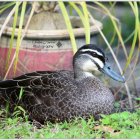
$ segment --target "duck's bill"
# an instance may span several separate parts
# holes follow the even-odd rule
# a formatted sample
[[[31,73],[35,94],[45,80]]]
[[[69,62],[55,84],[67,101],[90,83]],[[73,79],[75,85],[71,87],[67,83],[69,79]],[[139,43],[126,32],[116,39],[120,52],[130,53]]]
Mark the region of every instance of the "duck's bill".
[[[125,82],[125,78],[120,75],[114,71],[106,64],[105,65],[102,69],[99,70],[104,73],[113,79],[117,81],[125,83],[123,82]]]

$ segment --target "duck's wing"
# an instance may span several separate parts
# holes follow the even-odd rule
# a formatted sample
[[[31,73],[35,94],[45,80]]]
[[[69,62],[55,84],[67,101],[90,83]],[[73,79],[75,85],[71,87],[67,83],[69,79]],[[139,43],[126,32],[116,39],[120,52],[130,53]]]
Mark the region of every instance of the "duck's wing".
[[[47,79],[44,81],[48,80],[47,81],[51,79],[56,80],[61,80],[59,81],[66,79],[74,80],[74,73],[71,71],[62,70],[60,71],[54,71],[56,72],[48,71],[38,71],[30,73],[25,74],[12,79],[0,81],[0,89],[4,89],[16,87],[21,87],[34,86],[37,81],[38,85],[43,85],[43,83],[41,83],[42,78],[43,79]]]
[[[46,113],[50,112],[51,115],[52,109],[54,110],[58,108],[60,107],[65,108],[64,104],[63,103],[68,101],[69,99],[70,101],[71,94],[76,94],[78,91],[75,80],[74,80],[73,76],[70,75],[74,73],[72,73],[67,71],[47,72],[43,71],[45,72],[36,72],[30,73],[17,77],[13,79],[2,81],[0,81],[0,105],[3,105],[7,103],[5,102],[9,102],[11,110],[13,111],[15,106],[18,104],[19,105],[26,109],[30,114],[34,114],[32,116],[36,116],[35,114],[39,114],[37,116],[42,113],[45,111]],[[57,109],[55,113],[58,111]],[[22,91],[23,93],[20,92]]]
[[[34,72],[25,74],[12,79],[0,81],[0,89],[4,89],[16,87],[20,87],[23,86],[21,87],[29,86],[30,85],[30,81],[37,78],[41,78],[41,77],[46,75],[47,74],[52,72],[46,71],[37,71],[39,72]]]
[[[48,74],[49,72],[35,72],[31,73],[25,74],[15,78],[7,80],[0,81],[0,107],[2,107],[6,105],[8,103],[9,103],[12,110],[13,110],[14,106],[18,103],[20,94],[21,94],[21,89],[24,89],[25,94],[28,98],[29,95],[30,94],[25,91],[33,91],[34,87],[33,85],[33,81],[36,79],[40,80],[41,78],[42,77],[46,75],[46,73]],[[33,92],[32,94],[34,94]],[[40,83],[41,85],[41,82]]]

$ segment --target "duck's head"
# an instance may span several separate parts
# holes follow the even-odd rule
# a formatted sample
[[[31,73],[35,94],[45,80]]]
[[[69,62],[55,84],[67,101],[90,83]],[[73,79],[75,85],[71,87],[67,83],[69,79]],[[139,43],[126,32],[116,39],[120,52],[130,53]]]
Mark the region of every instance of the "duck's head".
[[[107,64],[105,55],[101,49],[95,45],[93,44],[88,44],[83,46],[76,52],[75,56],[74,54],[73,64],[75,72],[75,77],[77,78],[81,76],[82,75],[88,76],[92,76],[93,75],[93,71],[99,71],[107,75],[113,79],[120,82],[125,82],[125,81],[124,77],[118,74],[112,70],[108,64]]]

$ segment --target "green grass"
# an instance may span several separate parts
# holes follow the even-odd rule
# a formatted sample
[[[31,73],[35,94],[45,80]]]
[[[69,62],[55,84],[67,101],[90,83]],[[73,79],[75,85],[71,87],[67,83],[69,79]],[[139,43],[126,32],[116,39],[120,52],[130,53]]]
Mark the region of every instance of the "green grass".
[[[53,124],[49,122],[48,122],[39,129],[37,127],[20,117],[10,118],[1,119],[0,122],[0,138],[140,138],[140,110],[138,110],[134,113],[126,112],[120,113],[116,113],[111,115],[105,116],[104,114],[102,119],[98,121],[96,121],[92,118],[88,119],[87,121],[81,118],[73,120],[74,121],[69,122],[57,123]]]

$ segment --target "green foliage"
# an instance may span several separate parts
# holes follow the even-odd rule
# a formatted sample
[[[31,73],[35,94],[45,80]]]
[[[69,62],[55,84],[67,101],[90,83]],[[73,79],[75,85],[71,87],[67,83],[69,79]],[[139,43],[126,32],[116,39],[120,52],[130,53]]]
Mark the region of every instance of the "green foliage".
[[[0,14],[1,14],[7,9],[15,4],[15,2],[11,2],[4,4],[0,5]]]
[[[90,42],[90,24],[88,14],[87,8],[85,2],[81,3],[82,9],[83,7],[83,13],[82,10],[73,2],[69,2],[69,4],[78,14],[80,18],[81,19],[84,26],[85,32],[86,43],[89,44]]]
[[[133,20],[129,13],[124,13],[126,14],[120,21],[115,15],[115,13],[113,9],[115,9],[116,2],[109,2],[108,5],[105,3],[94,1],[96,2],[92,2],[97,6],[99,6],[95,9],[100,12],[101,11],[103,16],[108,17],[103,21],[104,25],[103,31],[106,37],[106,41],[107,39],[110,43],[110,46],[117,45],[121,45],[127,60],[125,70],[124,68],[124,73],[125,71],[131,62],[133,57],[134,49],[136,45],[136,41],[137,41],[139,37],[139,32],[138,34],[139,28],[139,9],[137,2],[125,2],[128,3],[123,5],[129,6],[131,12],[132,10],[134,14]],[[72,10],[75,10],[78,14],[82,21],[85,29],[85,39],[87,44],[90,43],[90,25],[88,13],[89,11],[87,4],[88,3],[82,2],[66,2],[64,3],[71,5],[70,12],[72,15]],[[69,32],[72,44],[73,52],[75,53],[77,49],[76,41],[70,21],[69,16],[66,9],[66,5],[61,1],[59,2],[58,2],[63,15],[67,26],[68,32]],[[21,41],[21,31],[24,18],[24,16],[26,8],[26,2],[22,2],[21,12],[20,17],[20,22],[18,35],[16,47],[16,51],[14,67],[14,71],[16,70],[17,60],[18,62],[18,57]],[[14,32],[16,24],[16,20],[18,15],[18,5],[15,9],[15,13],[13,25],[13,29],[11,38],[10,47],[7,57],[6,66],[6,70],[8,69],[11,52],[12,44],[13,44]],[[17,5],[18,2],[9,2],[11,3],[6,3],[1,6],[0,5],[0,9],[4,9],[5,10],[11,6],[15,4]],[[127,53],[125,43],[130,40],[131,38],[132,46],[130,51],[128,55]],[[123,21],[126,21],[130,23],[128,24],[123,25]],[[129,26],[130,29],[131,27],[131,31],[125,28]],[[132,30],[132,35],[131,33]]]
[[[47,122],[39,129],[37,129],[37,127],[20,117],[14,116],[14,118],[6,118],[3,120],[0,119],[0,138],[139,138],[140,136],[140,127],[139,122],[140,124],[140,117],[139,119],[140,114],[140,110],[137,110],[137,112],[131,113],[129,112],[115,113],[111,115],[102,115],[103,118],[98,121],[95,121],[93,117],[90,118],[86,120],[82,118],[76,118],[73,120],[69,122],[65,121],[66,122],[56,123]]]
[[[67,28],[70,35],[70,37],[72,45],[73,50],[74,54],[77,50],[77,46],[76,43],[75,38],[72,27],[68,14],[65,6],[63,2],[61,1],[58,2],[63,15]]]
[[[140,110],[137,110],[137,113],[124,112],[120,113],[116,113],[109,116],[107,116],[103,115],[103,119],[101,120],[102,124],[103,125],[107,125],[112,127],[115,131],[119,131],[119,134],[111,136],[110,134],[109,138],[139,138],[140,136],[140,125],[139,127],[140,120],[139,115],[140,117]]]
[[[14,66],[14,74],[16,71],[18,59],[18,56],[21,43],[22,30],[23,26],[24,19],[26,7],[27,2],[23,2],[21,12],[19,24],[19,28],[18,33],[16,47],[16,52]]]
[[[127,61],[125,68],[126,71],[126,69],[129,65],[132,59],[132,58],[136,44],[137,39],[139,36],[138,32],[139,32],[140,29],[139,24],[140,20],[139,22],[139,13],[138,9],[137,2],[134,2],[134,4],[131,2],[129,2],[130,5],[134,13],[135,17],[135,30],[133,39],[131,48]]]
[[[140,98],[136,98],[134,99],[140,101]]]
[[[8,69],[9,63],[12,49],[14,40],[15,30],[17,23],[18,14],[19,10],[20,3],[18,2],[16,2],[16,3],[15,7],[16,5],[14,17],[13,24],[12,29],[13,27],[10,41],[10,45],[8,51],[6,62],[6,72]]]
[[[24,93],[23,88],[22,86],[19,94],[19,101],[20,101],[23,95],[23,91]]]
[[[89,19],[87,6],[85,2],[81,2],[80,4],[81,4],[83,10],[84,18],[84,22],[83,20],[85,29],[86,40],[86,44],[89,44],[90,42],[90,19]]]

